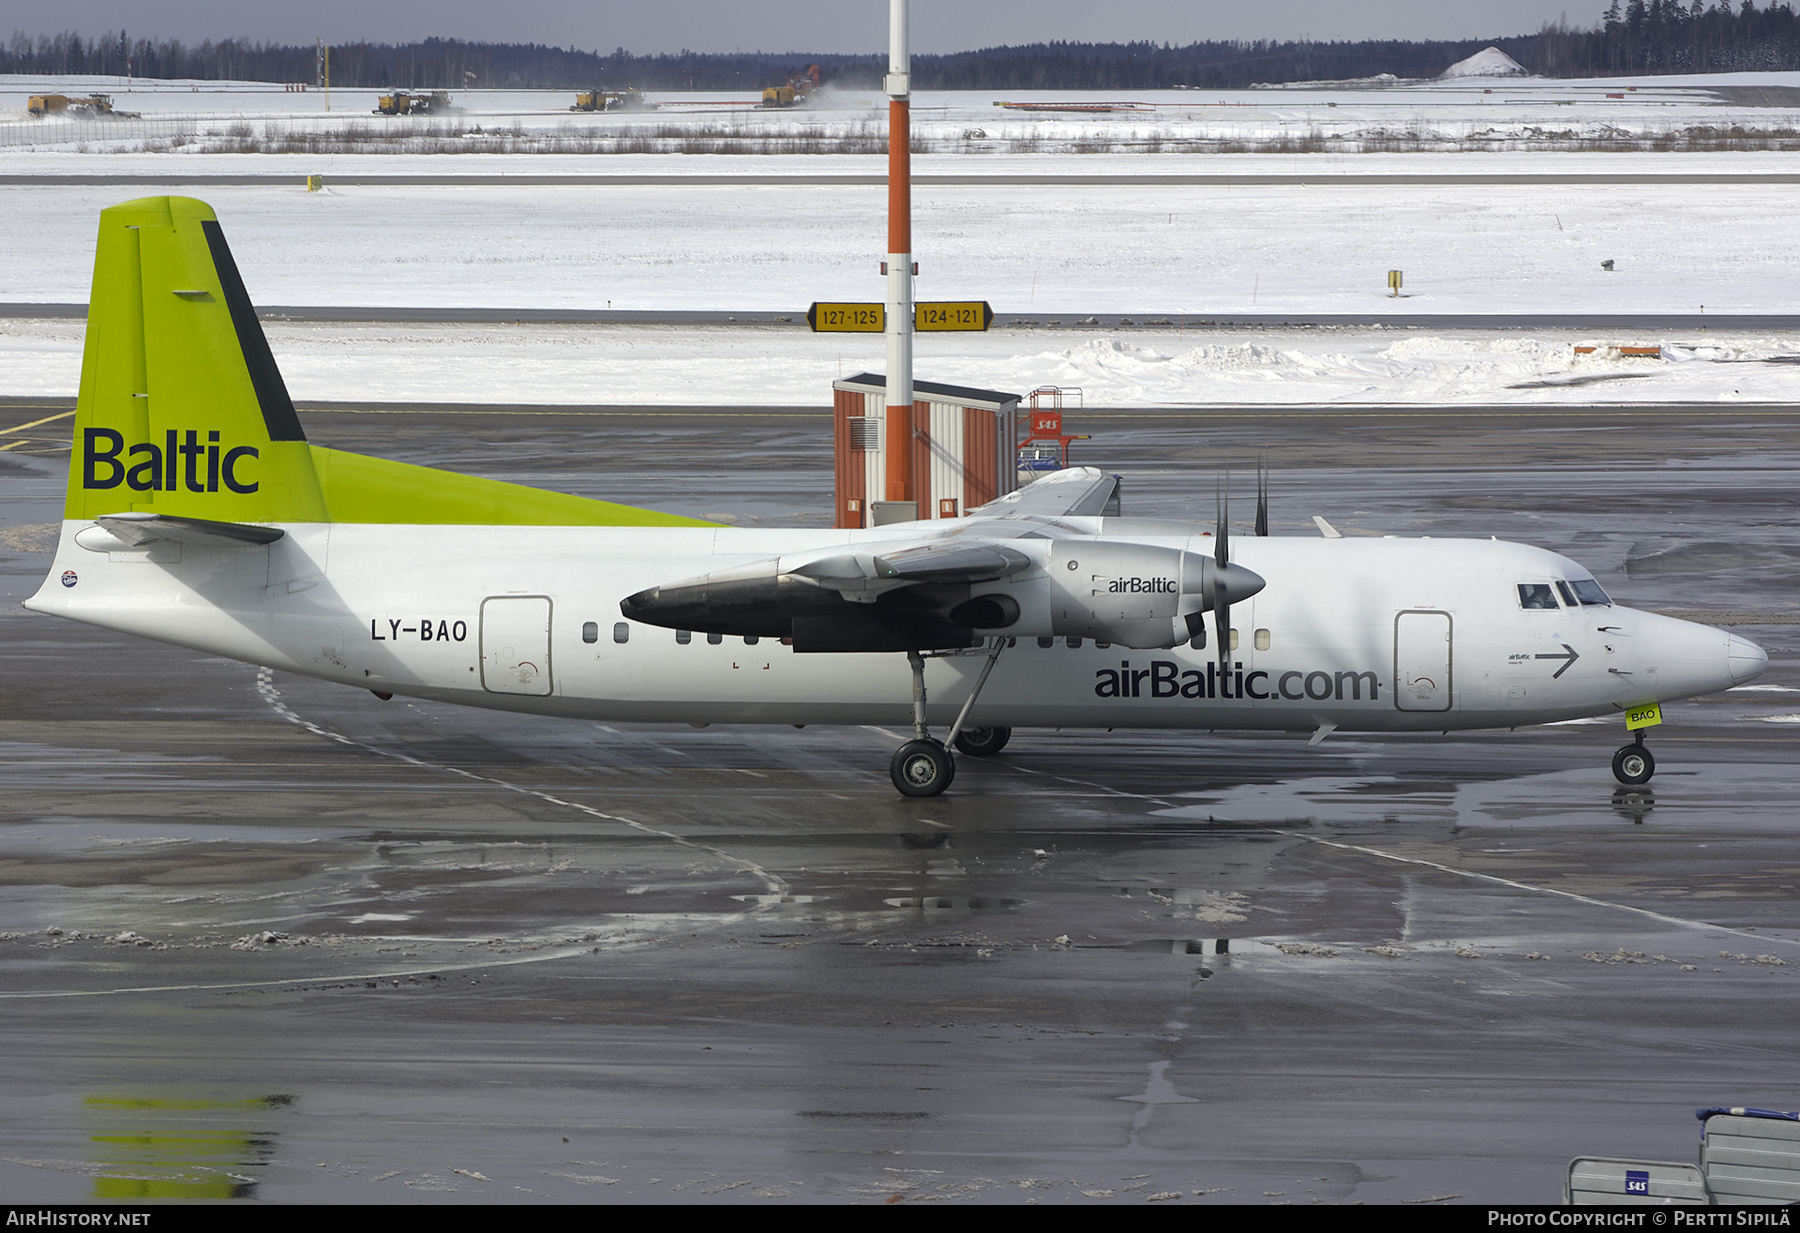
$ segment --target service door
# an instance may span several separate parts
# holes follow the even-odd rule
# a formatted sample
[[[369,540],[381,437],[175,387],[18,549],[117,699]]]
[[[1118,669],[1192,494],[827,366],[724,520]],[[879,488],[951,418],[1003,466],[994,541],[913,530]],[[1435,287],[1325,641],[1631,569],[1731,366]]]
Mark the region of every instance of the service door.
[[[1433,611],[1410,611],[1397,614],[1395,626],[1395,655],[1394,690],[1397,709],[1404,711],[1437,712],[1450,710],[1452,703],[1451,658],[1452,650],[1452,621],[1449,613]]]
[[[481,611],[481,674],[483,687],[490,692],[542,696],[550,694],[552,687],[550,656],[551,600],[546,596],[498,597],[485,599]]]

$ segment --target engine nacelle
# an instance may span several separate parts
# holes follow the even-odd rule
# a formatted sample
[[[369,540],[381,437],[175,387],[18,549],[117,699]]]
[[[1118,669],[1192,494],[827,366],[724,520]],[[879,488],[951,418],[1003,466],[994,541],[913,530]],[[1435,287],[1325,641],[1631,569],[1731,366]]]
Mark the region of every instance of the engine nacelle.
[[[1168,649],[1188,641],[1203,629],[1201,615],[1215,608],[1222,580],[1231,602],[1248,599],[1264,587],[1264,580],[1243,566],[1229,565],[1221,572],[1211,556],[1182,547],[1101,540],[1063,539],[1050,541],[1042,569],[973,588],[972,599],[954,614],[983,634],[1090,638],[1136,649]],[[983,624],[979,618],[1009,615],[1016,606],[1017,618],[1002,624]]]

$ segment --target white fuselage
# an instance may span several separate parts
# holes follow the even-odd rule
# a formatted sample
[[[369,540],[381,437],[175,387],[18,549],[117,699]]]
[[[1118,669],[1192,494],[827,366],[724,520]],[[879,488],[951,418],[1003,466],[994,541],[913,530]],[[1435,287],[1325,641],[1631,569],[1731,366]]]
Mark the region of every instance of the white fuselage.
[[[645,588],[768,558],[892,538],[896,528],[866,531],[294,524],[271,546],[161,542],[130,548],[89,522],[68,521],[50,577],[27,607],[156,640],[372,690],[538,714],[602,720],[822,724],[911,722],[911,675],[900,653],[798,654],[780,640],[690,635],[621,618],[620,600]],[[1236,644],[1221,675],[1216,646],[1150,651],[1022,635],[1003,652],[969,722],[983,726],[1405,731],[1505,727],[1617,712],[1635,704],[1710,693],[1758,675],[1767,660],[1759,648],[1720,630],[1613,605],[1522,607],[1518,585],[1589,577],[1580,565],[1551,552],[1494,540],[1238,538],[1232,556],[1267,581],[1263,592],[1232,607]],[[927,663],[931,722],[951,721],[984,662],[976,650]],[[1213,540],[1197,533],[1131,538],[1210,554]],[[1103,519],[1064,519],[1099,532]],[[1030,586],[1029,572],[1003,585]]]

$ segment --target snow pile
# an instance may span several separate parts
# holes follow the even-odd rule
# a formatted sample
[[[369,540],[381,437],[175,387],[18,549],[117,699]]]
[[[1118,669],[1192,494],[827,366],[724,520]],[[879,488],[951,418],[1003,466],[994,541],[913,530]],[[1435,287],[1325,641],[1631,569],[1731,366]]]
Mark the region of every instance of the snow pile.
[[[1440,79],[1469,78],[1530,77],[1530,73],[1519,63],[1496,47],[1490,46],[1481,51],[1450,66],[1440,75]]]

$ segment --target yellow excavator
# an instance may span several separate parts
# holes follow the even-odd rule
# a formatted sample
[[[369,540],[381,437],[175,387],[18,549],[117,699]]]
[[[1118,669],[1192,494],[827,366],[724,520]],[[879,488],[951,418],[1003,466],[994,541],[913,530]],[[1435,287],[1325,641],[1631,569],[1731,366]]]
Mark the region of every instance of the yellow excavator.
[[[428,115],[453,110],[448,91],[437,90],[417,93],[397,91],[379,96],[378,106],[373,114],[392,115]]]
[[[68,114],[78,116],[106,116],[122,118],[137,118],[138,113],[116,111],[111,95],[99,94],[83,97],[72,97],[60,94],[30,95],[27,109],[32,116],[40,118],[52,114]]]
[[[571,112],[599,112],[625,110],[654,110],[655,104],[648,102],[637,88],[628,86],[623,91],[604,91],[596,89],[577,92],[575,104],[570,107]]]

